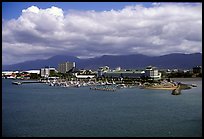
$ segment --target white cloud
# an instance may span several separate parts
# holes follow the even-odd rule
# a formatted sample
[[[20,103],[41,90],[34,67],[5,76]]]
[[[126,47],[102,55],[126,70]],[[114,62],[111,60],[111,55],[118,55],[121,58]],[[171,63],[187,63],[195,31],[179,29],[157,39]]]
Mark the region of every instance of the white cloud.
[[[61,8],[52,6],[51,8],[43,9],[33,6],[22,10],[21,16],[17,19],[6,21],[2,19],[3,24],[2,25],[3,64],[11,64],[29,60],[33,60],[43,58],[47,58],[51,56],[62,54],[72,55],[84,58],[98,56],[107,54],[111,54],[115,55],[120,54],[135,54],[139,53],[147,55],[160,55],[177,52],[189,53],[200,52],[202,51],[202,4],[174,3],[153,3],[151,7],[143,7],[142,5],[128,6],[120,10],[100,11],[102,12],[90,11],[78,11],[74,10],[64,11]]]

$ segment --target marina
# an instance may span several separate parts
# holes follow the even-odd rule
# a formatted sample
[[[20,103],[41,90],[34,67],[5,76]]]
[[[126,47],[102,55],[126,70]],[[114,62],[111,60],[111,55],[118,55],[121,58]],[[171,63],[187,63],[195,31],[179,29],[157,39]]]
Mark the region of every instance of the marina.
[[[109,91],[114,91],[112,92],[116,91],[116,88],[104,87],[90,87],[90,90],[96,90]]]
[[[59,136],[63,137],[70,136],[128,136],[144,136],[147,132],[149,136],[157,136],[161,137],[165,136],[169,137],[182,136],[184,137],[189,136],[193,137],[202,135],[202,80],[196,81],[182,81],[188,84],[196,84],[197,87],[183,91],[183,95],[179,97],[172,96],[170,91],[164,90],[140,89],[136,87],[132,89],[127,88],[123,89],[118,89],[114,91],[91,90],[90,87],[102,88],[104,86],[76,87],[70,87],[50,86],[46,83],[42,84],[34,83],[19,85],[13,85],[11,80],[2,79],[3,81],[2,108],[2,126],[3,136],[21,137],[22,136]],[[110,86],[106,85],[106,87],[112,87]]]
[[[2,102],[2,137],[202,137],[202,103],[202,31],[202,2],[171,2],[167,3],[161,2],[88,2],[24,2],[18,3],[4,1],[2,5]]]
[[[195,84],[184,84],[180,82],[167,81],[165,80],[159,83],[149,83],[147,82],[143,83],[137,82],[134,84],[130,84],[132,85],[121,83],[123,84],[117,84],[114,82],[110,82],[104,81],[106,82],[96,81],[86,81],[82,80],[78,81],[77,80],[73,81],[62,80],[58,79],[53,79],[55,80],[35,80],[17,81],[13,81],[12,84],[17,85],[27,84],[36,83],[44,83],[52,87],[57,86],[67,88],[73,87],[78,88],[90,86],[90,90],[107,91],[115,92],[116,91],[119,89],[132,88],[146,89],[157,90],[168,90],[172,91],[172,95],[179,95],[181,94],[181,90],[190,89],[193,87],[197,87],[197,85]]]

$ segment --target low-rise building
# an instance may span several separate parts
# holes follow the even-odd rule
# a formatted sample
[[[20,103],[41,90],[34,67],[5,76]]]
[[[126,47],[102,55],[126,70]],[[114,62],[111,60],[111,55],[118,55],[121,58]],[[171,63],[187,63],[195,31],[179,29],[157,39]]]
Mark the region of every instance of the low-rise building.
[[[54,68],[42,68],[41,67],[40,72],[41,77],[49,77],[51,72],[55,72],[57,70]]]
[[[105,77],[122,78],[120,77],[125,78],[127,77],[128,78],[139,78],[145,74],[145,72],[144,71],[132,70],[127,71],[123,70],[119,70],[121,71],[108,71],[103,74]]]
[[[197,67],[193,67],[193,73],[196,73],[194,74],[199,73],[197,74],[202,73],[202,67],[200,66],[195,66]]]
[[[83,79],[90,78],[90,79],[95,77],[95,75],[76,75],[78,74],[74,75],[77,77],[75,78]]]
[[[158,70],[158,69],[155,68],[157,67],[148,66],[145,70],[145,76],[148,77],[155,79],[153,80],[157,80],[161,79],[161,74]]]
[[[11,74],[15,72],[12,71],[2,71],[2,76],[6,76],[13,75]]]
[[[98,69],[98,73],[97,76],[99,77],[104,76],[102,75],[110,70],[111,69],[107,66],[103,66],[105,67],[101,67]]]
[[[2,78],[13,79],[15,79],[16,78],[18,73],[20,72],[16,71],[2,71]]]
[[[40,70],[28,70],[25,72],[29,73],[33,73],[40,74]]]

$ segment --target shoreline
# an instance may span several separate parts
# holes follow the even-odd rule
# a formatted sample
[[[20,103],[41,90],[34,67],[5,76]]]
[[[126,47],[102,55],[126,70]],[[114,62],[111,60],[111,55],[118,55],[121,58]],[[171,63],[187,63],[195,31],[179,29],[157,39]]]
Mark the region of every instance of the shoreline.
[[[173,90],[177,89],[177,87],[171,88],[164,88],[160,87],[162,88],[156,87],[145,87],[142,89],[149,89],[162,90]]]
[[[181,77],[183,78],[170,78],[171,80],[178,81],[197,81],[202,80],[202,77],[197,77],[187,78]]]

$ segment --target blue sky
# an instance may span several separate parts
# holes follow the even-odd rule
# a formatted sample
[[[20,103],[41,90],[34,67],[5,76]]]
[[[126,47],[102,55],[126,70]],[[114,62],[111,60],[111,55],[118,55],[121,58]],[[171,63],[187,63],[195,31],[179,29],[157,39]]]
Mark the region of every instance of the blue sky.
[[[13,18],[17,18],[20,16],[22,9],[26,9],[29,7],[33,5],[43,9],[53,6],[59,7],[66,11],[67,10],[71,9],[78,10],[90,10],[101,11],[115,9],[113,10],[118,10],[123,8],[128,5],[142,4],[143,5],[146,7],[150,7],[152,3],[150,2],[2,2],[2,17],[7,20]]]
[[[90,58],[105,55],[118,55],[139,54],[155,56],[163,55],[173,53],[191,53],[202,52],[202,3],[170,3],[122,2],[2,2],[2,62],[4,65],[9,64],[13,64],[31,60],[42,59],[46,59],[56,55],[66,55],[75,56],[79,58]]]

